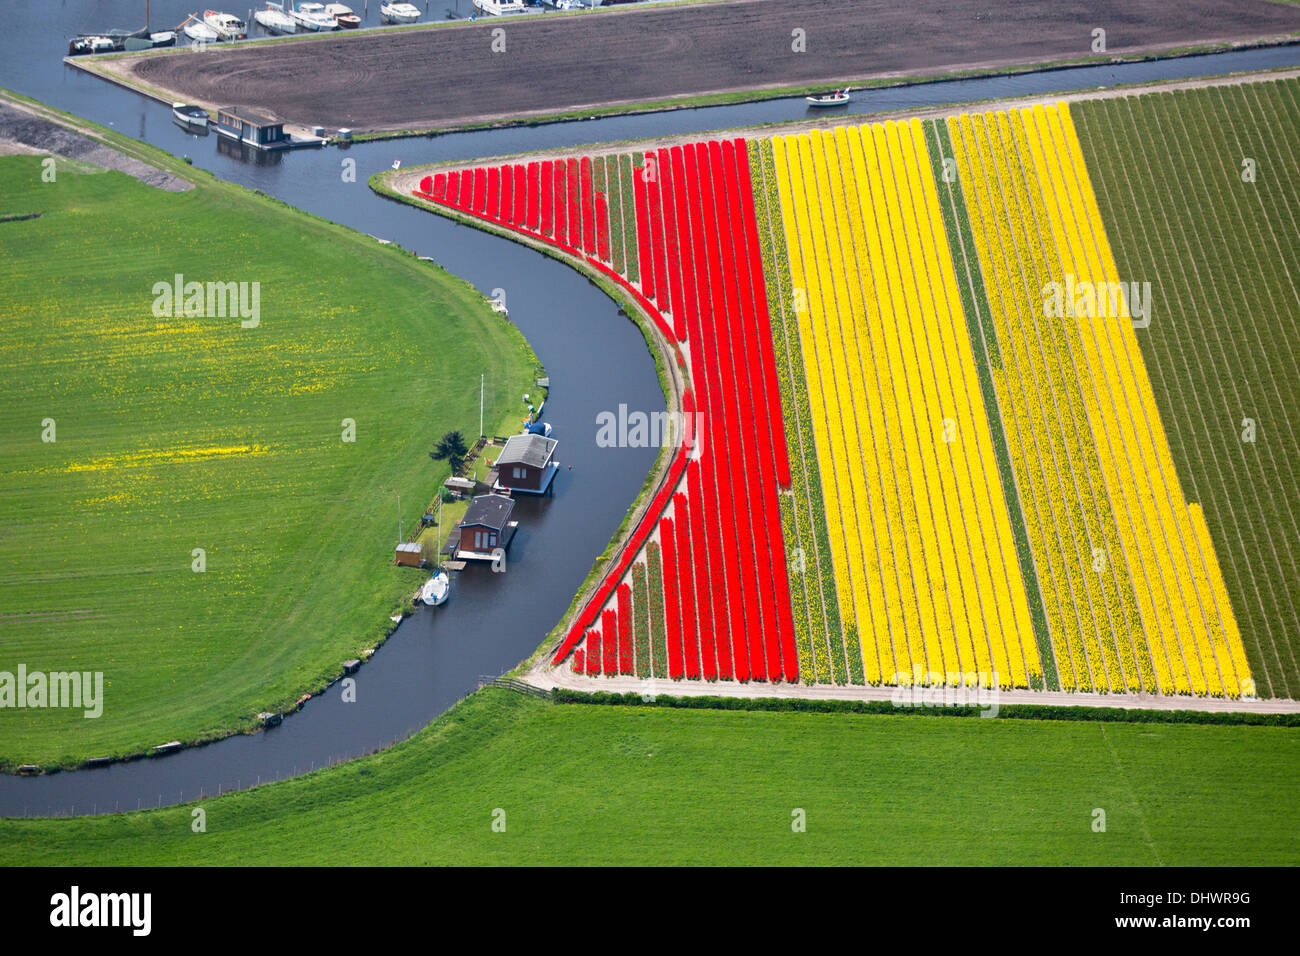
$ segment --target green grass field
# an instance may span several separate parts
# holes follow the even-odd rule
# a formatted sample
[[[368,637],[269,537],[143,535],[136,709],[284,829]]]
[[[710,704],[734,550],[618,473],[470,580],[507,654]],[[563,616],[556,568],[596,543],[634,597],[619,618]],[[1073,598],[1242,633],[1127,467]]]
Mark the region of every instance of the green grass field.
[[[0,478],[0,671],[102,670],[106,686],[103,717],[85,720],[80,710],[0,710],[0,761],[64,765],[87,757],[137,752],[166,741],[201,739],[251,725],[260,710],[279,710],[340,672],[340,663],[380,640],[425,573],[392,567],[399,495],[408,532],[448,471],[426,455],[438,436],[453,427],[472,435],[478,421],[479,373],[486,373],[488,423],[517,420],[537,361],[516,328],[493,313],[470,285],[411,256],[191,169],[158,153],[159,160],[199,184],[184,194],[158,191],[123,175],[59,162],[56,183],[42,182],[39,157],[0,157],[0,215],[40,212],[38,219],[0,222],[0,291],[5,336],[0,341],[0,440],[6,455]],[[188,280],[260,282],[260,326],[242,329],[240,318],[155,317],[153,285],[178,273]],[[55,420],[55,442],[41,440],[45,419]],[[355,442],[343,441],[344,419],[355,421]],[[206,551],[206,571],[192,570],[198,547]]]
[[[1300,734],[1280,728],[688,710],[553,704],[490,688],[473,695],[409,741],[388,751],[290,781],[164,810],[68,820],[0,820],[0,865],[197,864],[913,864],[1228,865],[1294,864],[1300,856]],[[207,832],[192,832],[194,806],[205,809]],[[792,832],[794,810],[806,811],[806,833]],[[1094,809],[1105,810],[1106,832],[1093,832]],[[496,809],[505,810],[505,833],[491,829]]]
[[[1295,698],[1300,694],[1300,526],[1295,505],[1300,496],[1300,209],[1300,81],[1291,79],[1077,103],[1071,108],[1122,281],[1151,282],[1153,308],[1150,328],[1136,332],[1187,499],[1203,506],[1259,695]],[[1247,417],[1255,422],[1255,441],[1243,441]],[[1253,160],[1254,182],[1246,181],[1244,160]]]

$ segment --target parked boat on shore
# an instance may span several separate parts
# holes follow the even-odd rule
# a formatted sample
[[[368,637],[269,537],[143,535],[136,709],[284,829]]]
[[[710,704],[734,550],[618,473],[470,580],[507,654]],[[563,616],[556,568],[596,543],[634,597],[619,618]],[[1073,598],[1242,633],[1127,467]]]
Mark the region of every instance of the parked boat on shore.
[[[380,4],[381,19],[384,23],[395,24],[406,24],[418,22],[420,15],[419,9],[409,2],[384,2]]]
[[[297,32],[297,25],[293,18],[285,12],[282,4],[268,2],[265,9],[255,12],[252,17],[256,23],[269,33],[283,35],[289,35]]]
[[[203,15],[203,22],[213,29],[221,40],[227,40],[244,39],[247,35],[247,23],[231,14],[218,11],[206,10]]]
[[[326,14],[324,5],[316,2],[309,2],[296,5],[290,8],[290,14],[299,30],[306,32],[321,32],[339,28],[334,19]]]

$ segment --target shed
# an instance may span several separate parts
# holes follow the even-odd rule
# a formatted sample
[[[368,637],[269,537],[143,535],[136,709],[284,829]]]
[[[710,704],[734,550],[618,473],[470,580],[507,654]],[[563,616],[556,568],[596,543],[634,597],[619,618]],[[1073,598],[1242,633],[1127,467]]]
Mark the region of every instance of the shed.
[[[419,544],[414,542],[400,543],[396,548],[395,557],[396,564],[402,566],[419,567],[421,562],[421,548]]]
[[[497,479],[495,487],[499,489],[539,494],[547,491],[558,467],[553,461],[554,453],[559,441],[537,434],[528,433],[510,437],[496,461]]]

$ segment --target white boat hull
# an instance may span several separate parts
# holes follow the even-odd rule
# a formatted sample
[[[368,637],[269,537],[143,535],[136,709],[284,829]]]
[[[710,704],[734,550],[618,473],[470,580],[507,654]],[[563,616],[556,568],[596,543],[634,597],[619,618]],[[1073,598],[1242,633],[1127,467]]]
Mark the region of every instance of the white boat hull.
[[[473,0],[474,6],[486,14],[496,16],[514,13],[521,13],[525,11],[524,3],[520,0]]]
[[[196,111],[190,112],[186,104],[173,104],[173,117],[176,122],[188,129],[207,131],[209,125],[209,118],[206,112],[200,114]]]
[[[204,22],[220,39],[228,41],[245,38],[247,27],[242,21],[225,19],[220,17],[204,17]]]
[[[186,37],[193,41],[200,43],[213,43],[217,42],[219,38],[217,33],[205,24],[191,21],[184,26],[182,31]]]
[[[419,9],[413,8],[408,10],[381,5],[381,22],[392,24],[408,24],[417,22],[420,16]]]
[[[449,580],[445,572],[439,572],[422,587],[420,597],[424,604],[431,606],[438,606],[445,602],[449,594]]]
[[[259,11],[254,14],[255,22],[269,32],[282,35],[295,34],[298,28],[292,18],[274,11]]]
[[[294,21],[298,30],[304,32],[322,32],[336,29],[337,25],[334,21],[321,18],[294,15]]]

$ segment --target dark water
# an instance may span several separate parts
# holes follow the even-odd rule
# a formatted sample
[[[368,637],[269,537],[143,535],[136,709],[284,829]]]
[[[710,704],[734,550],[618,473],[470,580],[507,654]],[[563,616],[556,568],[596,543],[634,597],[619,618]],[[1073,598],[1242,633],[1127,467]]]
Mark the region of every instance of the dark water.
[[[428,722],[476,686],[481,677],[503,673],[529,654],[556,622],[617,527],[653,462],[653,450],[596,448],[595,415],[626,402],[631,409],[660,410],[664,404],[643,339],[606,296],[574,271],[527,248],[372,195],[365,180],[399,158],[405,165],[801,119],[810,114],[801,99],[616,118],[278,154],[260,162],[217,146],[216,137],[188,135],[171,122],[169,108],[89,76],[60,62],[70,34],[143,24],[143,2],[63,0],[7,6],[5,30],[0,31],[0,84],[194,160],[195,165],[311,212],[432,257],[483,291],[505,289],[511,316],[546,366],[554,388],[544,417],[555,426],[563,468],[551,498],[520,500],[515,509],[521,525],[504,576],[478,566],[454,577],[452,600],[439,609],[419,609],[357,674],[357,703],[343,703],[335,686],[277,728],[154,759],[34,778],[0,777],[0,815],[106,812],[168,803],[294,774],[387,745]],[[1070,69],[1015,77],[947,82],[855,94],[854,114],[1299,64],[1299,46],[1155,62]],[[153,0],[153,29],[171,28],[195,8],[189,1]],[[430,8],[439,20],[457,5],[443,3]],[[370,2],[368,22],[378,23],[378,2]],[[355,182],[345,178],[348,160],[355,161]],[[225,7],[243,18],[248,10]]]

